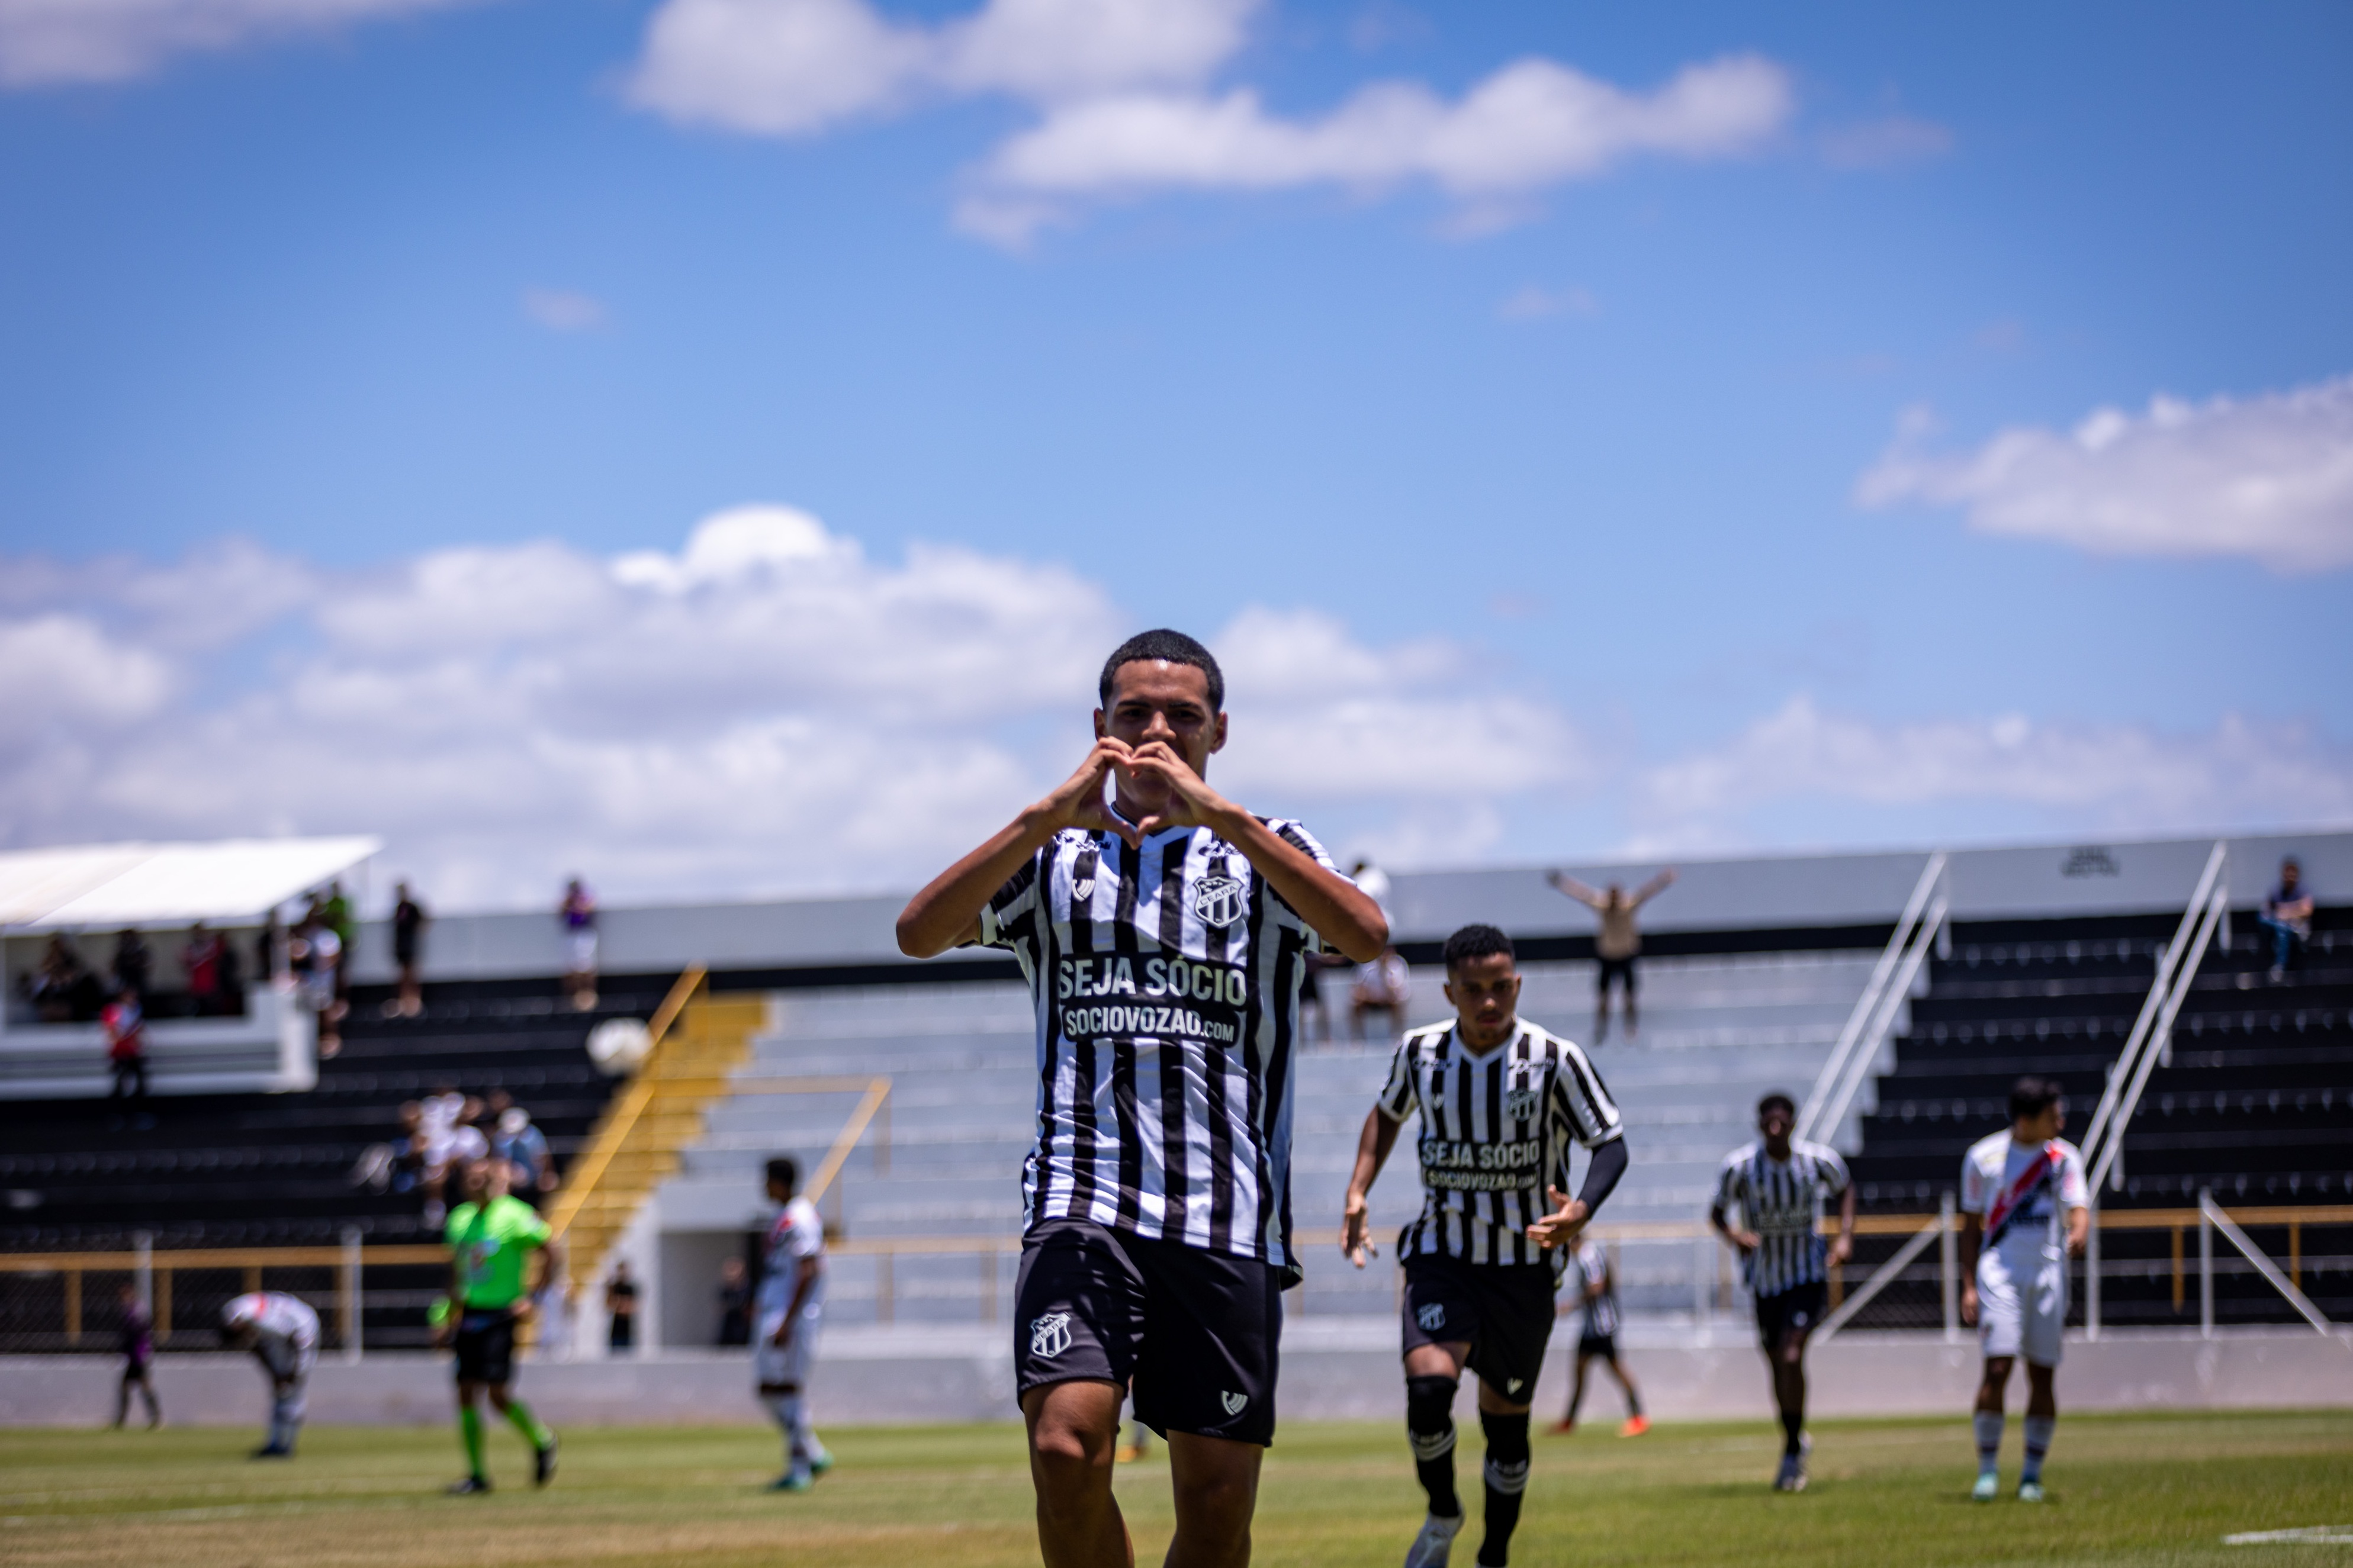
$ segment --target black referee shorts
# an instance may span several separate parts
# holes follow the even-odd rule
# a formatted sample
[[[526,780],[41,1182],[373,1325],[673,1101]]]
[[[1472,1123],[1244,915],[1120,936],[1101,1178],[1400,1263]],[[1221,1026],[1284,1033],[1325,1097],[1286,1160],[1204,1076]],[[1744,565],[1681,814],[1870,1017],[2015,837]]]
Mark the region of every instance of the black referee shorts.
[[[1128,1387],[1135,1418],[1164,1436],[1172,1430],[1271,1447],[1273,1433],[1282,1272],[1268,1263],[1065,1218],[1039,1221],[1025,1237],[1017,1287],[1015,1357],[1018,1392],[1071,1380],[1103,1381]]]
[[[1555,1321],[1556,1276],[1548,1264],[1474,1265],[1446,1255],[1414,1255],[1404,1259],[1406,1287],[1402,1318],[1403,1353],[1427,1344],[1469,1342],[1468,1367],[1506,1400],[1518,1405],[1531,1402]]]
[[[1789,1332],[1810,1333],[1823,1320],[1827,1291],[1824,1280],[1802,1282],[1778,1293],[1756,1297],[1754,1305],[1762,1343],[1768,1352],[1777,1348]]]
[[[511,1309],[468,1310],[461,1312],[454,1340],[457,1381],[502,1384],[512,1381],[516,1324]]]

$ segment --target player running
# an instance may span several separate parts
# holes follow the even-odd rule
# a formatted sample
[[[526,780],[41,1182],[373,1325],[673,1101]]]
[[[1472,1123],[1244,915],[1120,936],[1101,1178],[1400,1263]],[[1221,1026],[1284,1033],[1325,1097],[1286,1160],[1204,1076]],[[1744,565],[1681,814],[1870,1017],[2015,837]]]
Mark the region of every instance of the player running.
[[[1760,1139],[1734,1151],[1724,1162],[1708,1223],[1741,1253],[1785,1437],[1785,1448],[1774,1485],[1778,1491],[1801,1492],[1807,1488],[1804,1353],[1808,1341],[1823,1318],[1829,1268],[1841,1265],[1851,1257],[1856,1195],[1841,1156],[1826,1145],[1792,1140],[1797,1107],[1788,1095],[1775,1091],[1759,1100],[1757,1110]],[[1839,1198],[1838,1233],[1826,1245],[1818,1226],[1824,1199]],[[1729,1226],[1725,1213],[1736,1205],[1742,1216],[1740,1228]]]
[[[2053,1384],[2069,1299],[2068,1258],[2084,1255],[2091,1219],[2085,1171],[2080,1150],[2058,1136],[2065,1125],[2066,1105],[2058,1081],[2032,1076],[2020,1078],[2010,1094],[2010,1128],[1972,1144],[1963,1161],[1961,1191],[1963,1289],[1960,1309],[1963,1321],[1978,1325],[1985,1360],[1973,1417],[1980,1468],[1971,1495],[1978,1501],[1992,1500],[1999,1492],[1998,1458],[2005,1424],[2005,1390],[2014,1362],[2022,1351],[2028,1364],[2029,1395],[2024,1425],[2026,1456],[2017,1497],[2023,1501],[2042,1501],[2042,1472],[2057,1416]]]
[[[1024,1166],[1025,1237],[1017,1287],[1016,1373],[1029,1434],[1041,1547],[1048,1568],[1094,1568],[1133,1560],[1111,1481],[1123,1393],[1132,1390],[1136,1416],[1168,1438],[1176,1521],[1168,1562],[1188,1568],[1246,1564],[1262,1450],[1273,1436],[1281,1291],[1301,1277],[1292,1247],[1289,1184],[1294,1048],[1305,958],[1327,944],[1363,963],[1386,947],[1387,921],[1298,824],[1251,816],[1203,782],[1210,757],[1228,739],[1222,676],[1212,655],[1193,638],[1164,629],[1129,639],[1103,667],[1093,750],[1069,779],[923,889],[899,917],[900,947],[918,958],[971,942],[1012,950],[1037,999],[1038,1140]]]
[[[269,1381],[273,1400],[267,1442],[250,1456],[255,1458],[291,1458],[307,1404],[307,1381],[316,1363],[321,1324],[314,1310],[296,1298],[279,1291],[246,1293],[234,1299],[224,1308],[222,1339],[227,1348],[251,1352]]]
[[[1396,1051],[1387,1085],[1365,1121],[1345,1205],[1342,1248],[1359,1269],[1373,1248],[1366,1237],[1369,1190],[1395,1145],[1407,1113],[1419,1107],[1423,1212],[1398,1237],[1406,1283],[1401,1312],[1409,1437],[1430,1512],[1406,1559],[1406,1568],[1443,1568],[1464,1519],[1455,1483],[1453,1405],[1464,1366],[1479,1375],[1478,1402],[1485,1440],[1483,1568],[1505,1564],[1530,1467],[1529,1411],[1554,1321],[1554,1298],[1576,1237],[1628,1166],[1621,1117],[1579,1047],[1515,1016],[1521,983],[1510,938],[1492,925],[1459,929],[1445,942],[1446,997],[1458,1008],[1455,1021],[1410,1031]],[[1579,1196],[1569,1199],[1571,1140],[1593,1152]]]
[[[758,1397],[779,1425],[786,1447],[786,1469],[771,1486],[772,1490],[805,1492],[833,1465],[832,1457],[815,1436],[805,1393],[820,1329],[825,1274],[825,1249],[821,1218],[811,1201],[797,1195],[798,1170],[794,1160],[779,1156],[765,1163],[765,1181],[767,1196],[780,1207],[767,1223],[756,1304],[754,1364]]]
[[[126,1424],[134,1388],[142,1397],[148,1415],[148,1429],[154,1430],[162,1425],[160,1405],[151,1375],[153,1354],[153,1317],[133,1282],[126,1281],[120,1287],[121,1321],[121,1346],[124,1358],[118,1392],[118,1401],[112,1426],[119,1430]]]
[[[1637,1386],[1619,1357],[1614,1337],[1620,1321],[1614,1270],[1603,1247],[1595,1239],[1580,1239],[1574,1261],[1579,1279],[1583,1323],[1576,1354],[1574,1381],[1564,1417],[1549,1430],[1554,1436],[1572,1433],[1587,1386],[1589,1364],[1598,1359],[1604,1363],[1623,1393],[1629,1413],[1620,1429],[1620,1436],[1639,1436],[1650,1430]]]
[[[510,1390],[517,1329],[534,1316],[536,1292],[559,1268],[560,1247],[543,1219],[507,1191],[510,1166],[502,1160],[475,1156],[459,1168],[462,1201],[448,1215],[446,1233],[452,1258],[448,1294],[433,1308],[437,1344],[454,1342],[459,1424],[470,1474],[447,1489],[454,1495],[488,1493],[492,1488],[487,1474],[480,1404],[486,1390],[491,1405],[508,1419],[533,1449],[535,1486],[545,1486],[556,1470],[557,1439]]]

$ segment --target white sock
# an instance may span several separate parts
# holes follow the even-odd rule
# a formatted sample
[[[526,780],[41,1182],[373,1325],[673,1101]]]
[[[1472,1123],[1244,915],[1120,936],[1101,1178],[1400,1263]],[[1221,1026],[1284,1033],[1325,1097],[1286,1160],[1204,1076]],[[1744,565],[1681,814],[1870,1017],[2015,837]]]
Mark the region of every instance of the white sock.
[[[1990,1474],[1996,1471],[2005,1425],[2005,1415],[2001,1413],[1977,1412],[1973,1418],[1980,1474]]]
[[[800,1451],[812,1460],[827,1452],[815,1434],[808,1399],[804,1396],[797,1399],[795,1438]]]
[[[2050,1446],[2055,1426],[2055,1417],[2038,1417],[2030,1415],[2024,1418],[2025,1462],[2021,1480],[2025,1482],[2039,1482],[2044,1458]]]
[[[802,1426],[801,1397],[798,1394],[779,1394],[763,1396],[783,1434],[788,1469],[798,1470],[806,1468],[807,1457],[801,1443]]]

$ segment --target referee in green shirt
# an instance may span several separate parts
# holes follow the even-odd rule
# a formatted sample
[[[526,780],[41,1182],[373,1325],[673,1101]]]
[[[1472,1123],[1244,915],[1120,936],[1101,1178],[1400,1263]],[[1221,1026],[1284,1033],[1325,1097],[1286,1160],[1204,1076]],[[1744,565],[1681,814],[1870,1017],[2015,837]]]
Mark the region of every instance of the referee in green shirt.
[[[554,1474],[558,1439],[510,1391],[516,1331],[535,1311],[534,1292],[552,1277],[560,1262],[560,1247],[544,1221],[527,1205],[509,1194],[510,1170],[505,1161],[485,1156],[465,1161],[459,1173],[463,1199],[448,1215],[446,1235],[452,1257],[448,1294],[433,1310],[437,1344],[454,1343],[459,1423],[470,1474],[448,1489],[455,1494],[487,1493],[492,1489],[485,1469],[480,1402],[483,1393],[533,1448],[535,1485],[544,1486]]]

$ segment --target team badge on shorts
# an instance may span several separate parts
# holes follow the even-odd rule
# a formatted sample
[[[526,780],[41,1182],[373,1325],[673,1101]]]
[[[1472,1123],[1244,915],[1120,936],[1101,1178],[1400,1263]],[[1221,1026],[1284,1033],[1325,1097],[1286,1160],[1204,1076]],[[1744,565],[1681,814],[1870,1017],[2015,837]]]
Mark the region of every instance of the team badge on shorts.
[[[1417,1310],[1417,1320],[1423,1331],[1434,1331],[1441,1328],[1445,1321],[1445,1312],[1442,1303],[1432,1302],[1419,1307]]]
[[[1221,1393],[1220,1399],[1224,1409],[1229,1415],[1238,1415],[1244,1409],[1249,1402],[1249,1397],[1247,1394],[1226,1391]]]
[[[1534,1121],[1539,1106],[1539,1094],[1534,1088],[1522,1087],[1510,1089],[1504,1098],[1507,1114],[1515,1121]]]
[[[1195,883],[1190,899],[1192,912],[1208,926],[1221,929],[1230,926],[1242,917],[1245,911],[1245,890],[1242,881],[1228,876],[1208,876]]]
[[[1043,1314],[1033,1321],[1030,1328],[1030,1351],[1033,1355],[1042,1358],[1057,1357],[1071,1344],[1071,1314],[1060,1311]]]

